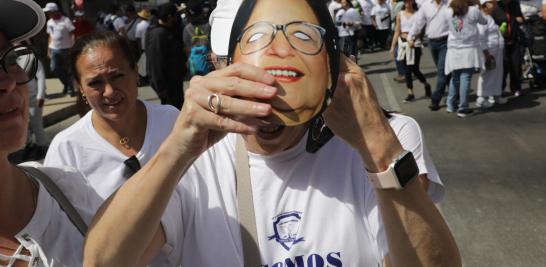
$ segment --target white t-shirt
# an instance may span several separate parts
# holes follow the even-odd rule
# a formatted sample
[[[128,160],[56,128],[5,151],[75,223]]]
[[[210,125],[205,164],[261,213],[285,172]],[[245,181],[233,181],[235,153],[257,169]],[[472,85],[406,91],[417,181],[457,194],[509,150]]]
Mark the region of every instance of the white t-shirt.
[[[376,24],[378,30],[384,30],[389,29],[391,23],[391,19],[386,16],[390,16],[391,10],[390,12],[390,8],[387,4],[383,4],[381,5],[377,4],[372,8],[371,15],[371,16],[375,16],[375,20]]]
[[[333,19],[335,19],[335,12],[343,6],[341,4],[337,2],[332,0],[328,5],[328,9],[330,14]]]
[[[374,3],[370,0],[358,0],[362,10],[362,15],[361,17],[363,26],[364,25],[372,25],[371,16],[371,12],[374,6]]]
[[[30,221],[15,237],[26,249],[41,251],[51,266],[82,266],[82,257],[84,237],[73,224],[68,217],[60,207],[57,202],[48,192],[44,186],[40,183],[36,209]],[[41,167],[39,163],[33,162],[21,164],[24,166],[29,166],[38,168],[52,179],[63,192],[68,199],[78,212],[84,221],[89,225],[96,211],[102,203],[102,200],[89,185],[81,174],[75,170],[68,167],[62,168],[55,168]]]
[[[448,48],[480,48],[480,39],[477,24],[487,25],[487,21],[483,15],[480,11],[477,6],[470,6],[467,11],[466,15],[461,17],[453,15],[453,9],[449,8],[444,14],[449,17],[448,18],[451,23],[449,25]]]
[[[127,38],[130,40],[135,41],[137,37],[136,34],[138,24],[142,21],[140,18],[134,18],[136,19],[127,22],[125,27],[126,27],[127,34]]]
[[[99,135],[93,127],[91,118],[93,111],[87,113],[84,117],[71,126],[59,133],[52,141],[44,162],[45,166],[71,166],[83,173],[89,183],[97,192],[103,200],[107,198],[121,186],[129,177],[124,177],[125,162],[128,158]],[[171,131],[179,112],[176,108],[169,105],[160,105],[143,101],[146,108],[147,114],[146,134],[142,147],[136,156],[142,166],[148,162],[156,152],[164,140]],[[173,248],[174,238],[179,234],[180,228],[177,223],[180,219],[180,202],[176,192],[171,198],[170,202],[161,220],[167,237],[167,244],[163,249],[163,253],[154,260],[152,266],[172,266],[169,262]]]
[[[266,156],[249,153],[249,159],[252,188],[262,266],[297,266],[307,263],[314,266],[376,266],[388,252],[387,242],[378,209],[373,187],[367,179],[363,162],[358,152],[338,138],[334,138],[315,154],[305,152],[306,136],[295,147],[271,156]],[[229,135],[200,156],[183,177],[178,189],[182,198],[184,236],[181,257],[181,266],[243,266],[243,261],[235,189],[234,153],[236,134]],[[416,122],[407,116],[395,115],[391,122],[405,147],[414,151],[421,174],[426,172],[431,182],[429,193],[434,202],[439,202],[443,196],[444,189],[422,141],[422,135]]]
[[[73,47],[73,42],[71,33],[76,29],[69,18],[63,16],[57,20],[51,19],[47,20],[47,32],[49,35],[51,40],[49,44],[49,48],[54,49],[67,49]]]
[[[140,38],[141,45],[141,49],[144,49],[145,47],[145,38],[147,30],[150,24],[149,22],[145,20],[141,20],[136,26],[136,30],[135,34],[137,39]]]
[[[341,37],[354,36],[355,32],[358,28],[360,26],[361,18],[360,20],[360,15],[354,8],[350,8],[346,10],[340,9],[335,15],[336,18],[335,21],[341,23],[353,23],[353,26],[347,26],[339,25],[337,26],[338,30],[338,36]]]

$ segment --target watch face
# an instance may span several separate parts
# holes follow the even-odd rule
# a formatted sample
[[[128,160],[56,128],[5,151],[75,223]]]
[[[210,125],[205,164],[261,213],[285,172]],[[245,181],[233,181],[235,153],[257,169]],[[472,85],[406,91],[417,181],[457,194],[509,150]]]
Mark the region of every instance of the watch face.
[[[399,160],[394,168],[394,170],[397,176],[401,186],[404,187],[408,182],[419,174],[418,166],[417,165],[412,153],[410,152],[411,153],[407,153],[404,157]]]

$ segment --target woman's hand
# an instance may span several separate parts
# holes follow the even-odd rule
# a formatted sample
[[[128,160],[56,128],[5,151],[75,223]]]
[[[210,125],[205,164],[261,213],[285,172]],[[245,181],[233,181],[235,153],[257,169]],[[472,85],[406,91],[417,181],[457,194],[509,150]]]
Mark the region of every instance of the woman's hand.
[[[389,54],[392,60],[393,59],[394,60],[395,59],[394,54],[394,47],[391,47],[390,51],[389,49]]]
[[[272,110],[271,105],[246,99],[270,99],[276,95],[277,89],[272,86],[275,78],[262,69],[250,65],[237,63],[220,70],[212,72],[205,76],[195,76],[190,82],[189,88],[185,91],[185,101],[172,133],[175,144],[171,144],[174,148],[179,149],[178,153],[184,154],[192,157],[196,157],[220,140],[229,132],[248,134],[256,131],[257,118],[269,115]],[[209,96],[217,93],[220,97],[219,113],[210,110],[208,104]],[[213,99],[213,106],[217,103],[217,99]]]
[[[339,137],[343,139],[359,152],[365,161],[367,168],[371,171],[383,171],[393,158],[402,150],[400,144],[391,128],[385,115],[377,100],[376,95],[371,84],[360,67],[343,55],[341,56],[340,71],[337,88],[330,105],[324,114],[327,126]]]

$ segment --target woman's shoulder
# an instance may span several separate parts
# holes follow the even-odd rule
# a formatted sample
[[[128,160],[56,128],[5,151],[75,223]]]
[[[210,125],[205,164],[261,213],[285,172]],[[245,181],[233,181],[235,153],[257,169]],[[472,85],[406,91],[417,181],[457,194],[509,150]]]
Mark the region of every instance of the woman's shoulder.
[[[171,105],[164,105],[151,102],[145,100],[141,100],[144,104],[146,108],[147,112],[147,114],[151,116],[153,118],[161,117],[168,118],[177,117],[180,111],[178,109]],[[167,116],[169,117],[164,117]]]
[[[63,141],[70,140],[74,138],[80,139],[82,138],[82,134],[86,132],[88,127],[92,127],[91,118],[93,111],[94,110],[91,110],[88,112],[81,118],[73,124],[65,129],[61,131],[54,137],[54,142],[55,140],[59,141]]]

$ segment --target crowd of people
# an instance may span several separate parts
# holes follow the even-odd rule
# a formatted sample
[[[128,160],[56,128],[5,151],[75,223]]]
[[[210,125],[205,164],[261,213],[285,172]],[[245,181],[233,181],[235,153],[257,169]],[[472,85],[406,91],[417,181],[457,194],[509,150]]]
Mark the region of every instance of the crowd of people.
[[[435,111],[440,110],[440,103],[445,93],[445,87],[449,88],[446,103],[446,112],[456,112],[458,117],[466,117],[473,112],[468,102],[471,78],[475,74],[479,74],[476,108],[487,109],[507,101],[505,97],[511,94],[517,97],[522,94],[523,75],[522,71],[524,51],[534,52],[533,45],[533,36],[530,32],[546,37],[544,17],[540,1],[503,0],[499,1],[415,0],[396,1],[346,0],[330,0],[329,5],[330,13],[338,26],[340,44],[345,54],[357,58],[359,47],[364,52],[374,48],[387,49],[387,40],[391,37],[390,53],[396,64],[398,75],[393,80],[406,83],[408,93],[403,102],[410,102],[416,99],[413,90],[413,75],[424,85],[425,97],[431,99],[430,110]],[[431,87],[427,82],[419,67],[423,45],[427,42],[437,69],[435,90],[431,92]],[[509,76],[509,93],[505,92],[507,85],[507,76]],[[542,41],[534,47],[545,45]],[[522,12],[522,5],[526,12],[525,17]]]
[[[516,45],[512,15],[499,25],[493,15],[500,5],[490,0],[482,0],[477,6],[464,0],[425,0],[420,4],[407,0],[391,18],[391,3],[379,0],[375,5],[363,2],[359,11],[351,1],[275,0],[220,0],[214,9],[200,1],[190,1],[181,7],[169,2],[153,10],[113,6],[109,13],[101,14],[95,25],[85,20],[83,11],[77,8],[75,22],[63,16],[54,2],[41,7],[31,0],[0,0],[0,25],[0,205],[0,265],[59,266],[291,266],[461,266],[461,257],[450,229],[435,205],[444,198],[445,188],[429,154],[420,127],[414,119],[382,109],[363,70],[356,63],[359,51],[357,32],[364,30],[368,48],[389,49],[389,34],[395,29],[390,51],[404,69],[409,101],[414,99],[412,75],[416,76],[432,100],[431,109],[436,110],[449,82],[447,109],[463,117],[470,113],[467,98],[474,69],[485,69],[480,75],[477,101],[483,106],[501,101],[498,77],[507,72],[502,63],[506,45]],[[44,142],[33,121],[44,98],[44,71],[28,41],[45,27],[48,33],[51,67],[62,81],[66,94],[77,94],[88,110],[81,119],[55,136],[43,163],[29,162],[17,165],[9,161],[9,155],[27,143],[29,121],[37,143]],[[439,71],[434,93],[419,68],[425,35]],[[160,98],[161,105],[138,99],[138,85],[147,79]],[[190,76],[189,85],[184,94],[182,82]],[[503,0],[508,11],[514,2]]]

